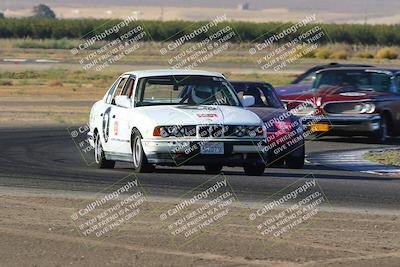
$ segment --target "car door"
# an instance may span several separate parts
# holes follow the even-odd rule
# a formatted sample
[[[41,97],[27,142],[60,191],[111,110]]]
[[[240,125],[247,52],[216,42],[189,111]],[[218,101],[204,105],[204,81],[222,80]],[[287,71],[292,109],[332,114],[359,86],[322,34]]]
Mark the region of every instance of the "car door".
[[[131,108],[119,106],[114,102],[116,101],[111,101],[110,109],[109,126],[109,144],[111,148],[114,153],[123,154],[131,154],[130,139],[131,135],[130,128],[130,119]],[[114,96],[114,100],[117,95],[122,96],[126,96],[131,99],[134,87],[135,81],[135,77],[131,76],[125,76],[118,87]]]
[[[108,152],[116,152],[116,145],[112,138],[114,138],[113,132],[114,128],[112,117],[115,116],[115,97],[121,93],[128,79],[129,75],[124,75],[119,77],[115,85],[109,92],[106,98],[101,115],[102,119],[101,128],[103,139],[103,149]]]

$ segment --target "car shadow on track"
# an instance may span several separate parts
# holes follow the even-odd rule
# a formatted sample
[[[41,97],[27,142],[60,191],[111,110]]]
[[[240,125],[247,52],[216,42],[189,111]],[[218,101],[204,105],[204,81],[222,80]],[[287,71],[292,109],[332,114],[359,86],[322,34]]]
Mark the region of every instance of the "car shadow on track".
[[[385,176],[378,176],[370,174],[365,174],[357,172],[346,171],[338,170],[339,174],[326,174],[326,171],[336,171],[330,168],[318,165],[306,165],[304,169],[297,170],[289,169],[282,167],[275,167],[267,168],[263,176],[249,176],[252,177],[263,177],[285,179],[297,179],[302,178],[306,175],[311,173],[315,178],[320,179],[356,180],[379,181],[383,181],[398,180],[398,178],[394,178]],[[146,174],[149,175],[166,174],[193,175],[197,175],[212,176],[216,174],[206,174],[203,170],[199,169],[190,169],[183,167],[179,168],[157,167],[154,173]],[[226,169],[222,169],[222,173],[229,177],[230,176],[237,176],[250,177],[243,174],[245,172]],[[133,172],[133,169],[129,168],[118,168],[118,170],[122,170],[126,171]],[[271,172],[267,171],[271,169]],[[324,172],[323,174],[320,172]]]

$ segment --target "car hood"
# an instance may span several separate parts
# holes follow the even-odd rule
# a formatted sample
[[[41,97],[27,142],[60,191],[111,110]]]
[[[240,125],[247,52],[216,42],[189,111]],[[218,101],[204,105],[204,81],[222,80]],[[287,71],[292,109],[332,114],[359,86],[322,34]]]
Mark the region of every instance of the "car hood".
[[[315,100],[320,99],[320,103],[335,101],[354,101],[369,100],[379,98],[384,98],[385,96],[389,96],[392,94],[389,92],[378,91],[366,90],[356,90],[349,87],[344,87],[332,86],[308,91],[302,94],[297,94],[281,96],[282,101],[299,100]]]
[[[225,106],[221,105],[215,106],[197,105],[199,106],[181,105],[170,105],[166,106],[162,106],[140,107],[135,109],[145,117],[148,123],[151,121],[154,126],[169,125],[190,125],[215,124],[238,125],[260,125],[261,121],[259,117],[252,112],[241,107]]]
[[[280,96],[283,96],[297,94],[302,94],[311,90],[312,86],[312,84],[289,84],[289,85],[278,87],[275,88],[276,93]]]
[[[250,108],[245,108],[251,111],[261,118],[261,119],[263,122],[267,122],[272,119],[274,118],[278,118],[281,116],[287,116],[288,112],[286,109],[275,108],[267,107],[248,107]]]

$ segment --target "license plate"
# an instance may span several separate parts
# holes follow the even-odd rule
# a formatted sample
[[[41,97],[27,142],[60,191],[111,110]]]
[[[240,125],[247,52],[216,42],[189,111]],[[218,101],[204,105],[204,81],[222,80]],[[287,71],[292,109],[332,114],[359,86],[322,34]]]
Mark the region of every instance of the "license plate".
[[[224,145],[223,143],[213,142],[206,142],[200,146],[200,153],[203,154],[224,154]]]
[[[325,132],[329,131],[329,125],[324,123],[315,123],[311,124],[311,131],[316,132]]]

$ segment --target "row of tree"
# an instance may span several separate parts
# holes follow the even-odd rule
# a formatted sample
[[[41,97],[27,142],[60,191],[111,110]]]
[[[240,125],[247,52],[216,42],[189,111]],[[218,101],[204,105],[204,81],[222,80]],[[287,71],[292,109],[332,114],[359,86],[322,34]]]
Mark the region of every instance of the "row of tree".
[[[22,38],[45,39],[79,39],[83,38],[88,39],[97,34],[100,34],[116,25],[120,24],[120,20],[92,19],[56,19],[34,18],[7,18],[0,20],[0,38]],[[321,24],[317,25],[308,25],[300,28],[296,33],[288,35],[280,40],[280,43],[289,41],[314,28],[319,25],[325,34],[318,42],[323,43],[339,43],[373,45],[400,45],[400,24],[394,25],[372,25],[350,24]],[[184,35],[192,33],[196,29],[200,28],[208,22],[168,21],[164,22],[158,21],[134,21],[125,27],[121,27],[118,31],[114,31],[105,38],[105,40],[112,40],[140,25],[145,30],[146,34],[145,41],[156,41],[161,42],[177,40]],[[261,43],[270,36],[277,35],[292,25],[289,23],[280,23],[276,22],[266,23],[234,22],[223,22],[198,35],[194,36],[190,41],[200,41],[228,26],[235,32],[235,36],[228,41],[234,42],[254,42]]]
[[[53,10],[48,6],[43,4],[39,4],[39,5],[33,7],[32,12],[32,17],[37,18],[52,18],[52,19],[56,18],[56,16]],[[0,12],[0,19],[4,19],[5,17],[4,13]]]

